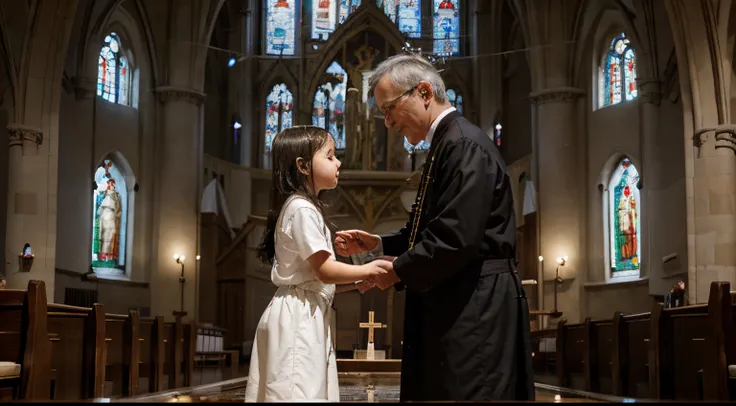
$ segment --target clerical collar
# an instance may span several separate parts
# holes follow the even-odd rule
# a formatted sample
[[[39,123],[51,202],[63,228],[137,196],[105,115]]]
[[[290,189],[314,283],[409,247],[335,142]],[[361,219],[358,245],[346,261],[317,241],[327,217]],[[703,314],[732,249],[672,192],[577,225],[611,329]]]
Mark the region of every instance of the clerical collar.
[[[432,123],[425,139],[426,143],[431,145],[432,139],[437,128],[442,119],[446,116],[452,112],[457,110],[453,107],[449,107],[438,115]]]

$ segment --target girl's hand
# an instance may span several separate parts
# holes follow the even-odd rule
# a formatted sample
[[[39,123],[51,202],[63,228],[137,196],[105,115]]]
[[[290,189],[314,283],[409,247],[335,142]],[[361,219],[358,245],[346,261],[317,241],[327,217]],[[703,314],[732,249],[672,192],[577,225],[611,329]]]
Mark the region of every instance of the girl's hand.
[[[362,267],[363,274],[361,279],[366,280],[372,280],[376,276],[386,274],[387,272],[386,268],[392,265],[387,261],[381,260],[377,260],[360,266]]]
[[[375,249],[381,240],[379,236],[359,230],[336,231],[335,245],[336,253],[341,256],[346,257],[352,255],[371,251]]]

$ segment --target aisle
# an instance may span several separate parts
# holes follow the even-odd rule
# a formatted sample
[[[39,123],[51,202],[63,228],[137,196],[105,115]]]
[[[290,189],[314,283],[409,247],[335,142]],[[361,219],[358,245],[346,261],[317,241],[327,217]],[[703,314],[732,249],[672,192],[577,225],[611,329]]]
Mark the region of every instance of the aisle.
[[[176,391],[165,392],[154,395],[146,395],[134,398],[121,400],[131,402],[181,402],[185,403],[202,402],[206,403],[219,402],[244,402],[246,378],[238,378],[232,380]],[[555,403],[602,402],[621,403],[633,403],[637,400],[569,390],[537,383],[536,402]],[[398,402],[400,389],[396,386],[378,386],[372,390],[372,395],[365,387],[355,386],[342,386],[340,389],[342,402],[355,403],[367,403],[380,402],[391,403]]]

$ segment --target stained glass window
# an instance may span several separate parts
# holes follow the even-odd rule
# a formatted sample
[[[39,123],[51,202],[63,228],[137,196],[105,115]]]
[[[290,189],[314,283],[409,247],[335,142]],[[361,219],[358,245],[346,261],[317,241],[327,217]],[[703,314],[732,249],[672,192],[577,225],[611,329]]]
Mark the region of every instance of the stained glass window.
[[[398,27],[401,33],[406,33],[409,38],[421,38],[421,0],[398,0]]]
[[[312,39],[327,40],[329,36],[335,29],[337,17],[337,0],[313,0],[312,7]]]
[[[611,276],[635,276],[639,273],[641,257],[641,244],[640,217],[641,203],[639,190],[637,186],[639,179],[639,173],[629,159],[623,159],[619,164],[613,174],[608,188],[609,198],[610,259],[611,263]]]
[[[278,133],[283,130],[292,126],[293,102],[292,94],[284,83],[274,85],[266,100],[266,124],[264,148],[266,153],[270,153],[273,140]]]
[[[295,4],[296,0],[268,0],[266,23],[266,54],[275,55],[294,55],[295,43]]]
[[[128,198],[125,180],[117,166],[107,158],[95,173],[96,189],[93,193],[93,228],[92,251],[92,265],[97,272],[125,273]]]
[[[456,91],[453,89],[447,89],[446,93],[447,95],[448,100],[452,106],[456,108],[458,112],[463,113],[463,99],[462,95],[458,95]]]
[[[124,55],[120,39],[116,33],[112,32],[106,36],[98,58],[98,72],[97,95],[108,101],[119,104],[131,105],[131,68],[126,57]]]
[[[629,38],[628,40],[623,33],[613,39],[603,60],[603,64],[600,70],[599,77],[599,106],[603,107],[616,104],[621,102],[634,100],[638,95],[638,90],[636,86],[636,62],[635,51],[631,48]]]
[[[325,83],[318,87],[315,93],[313,105],[312,124],[327,129],[334,138],[336,149],[345,149],[345,118],[344,109],[345,109],[348,75],[338,63],[333,61],[326,71],[328,79]]]
[[[455,55],[459,53],[459,17],[460,7],[459,0],[433,0],[433,25],[434,53],[438,55],[445,56]]]
[[[327,40],[330,34],[336,29],[336,25],[344,23],[347,19],[361,4],[363,0],[312,0],[312,39]],[[396,24],[401,32],[407,34],[409,38],[421,38],[421,0],[375,0],[378,8],[384,11],[391,21]]]
[[[502,142],[502,126],[500,123],[496,123],[494,127],[494,135],[493,139],[495,143],[498,147],[500,147]]]
[[[419,38],[421,35],[421,0],[376,0],[378,7],[384,11],[391,21],[398,25],[400,32],[406,33],[409,38]]]
[[[339,0],[340,4],[339,9],[339,16],[338,23],[340,24],[344,23],[348,16],[360,6],[362,0]]]

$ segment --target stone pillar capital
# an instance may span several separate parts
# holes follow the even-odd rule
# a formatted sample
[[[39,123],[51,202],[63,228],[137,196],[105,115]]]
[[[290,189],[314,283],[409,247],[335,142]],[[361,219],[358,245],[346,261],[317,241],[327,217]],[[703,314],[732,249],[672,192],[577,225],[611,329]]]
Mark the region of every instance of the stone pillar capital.
[[[155,89],[155,90],[161,103],[167,103],[173,101],[182,101],[193,104],[198,106],[203,104],[206,95],[202,92],[189,88],[173,86],[161,86]]]
[[[37,146],[41,145],[43,140],[43,135],[42,131],[26,126],[12,124],[8,126],[9,142],[9,147],[26,145],[29,143],[35,144]]]
[[[714,149],[719,149],[726,148],[732,150],[736,155],[736,124],[721,124],[714,127],[707,127],[699,129],[695,131],[692,140],[695,147],[700,148],[709,141],[715,141]],[[701,157],[699,153],[697,157]]]
[[[657,78],[637,78],[636,81],[637,88],[639,92],[638,99],[643,103],[656,105],[660,105],[661,99],[662,98],[661,81]]]
[[[95,94],[97,81],[86,77],[76,76],[71,79],[71,82],[74,90],[76,99],[79,100],[83,99],[87,99],[91,97]]]
[[[561,87],[559,88],[547,89],[537,92],[530,93],[530,99],[534,105],[540,105],[550,103],[573,103],[585,95],[585,91],[582,89],[570,87]]]

